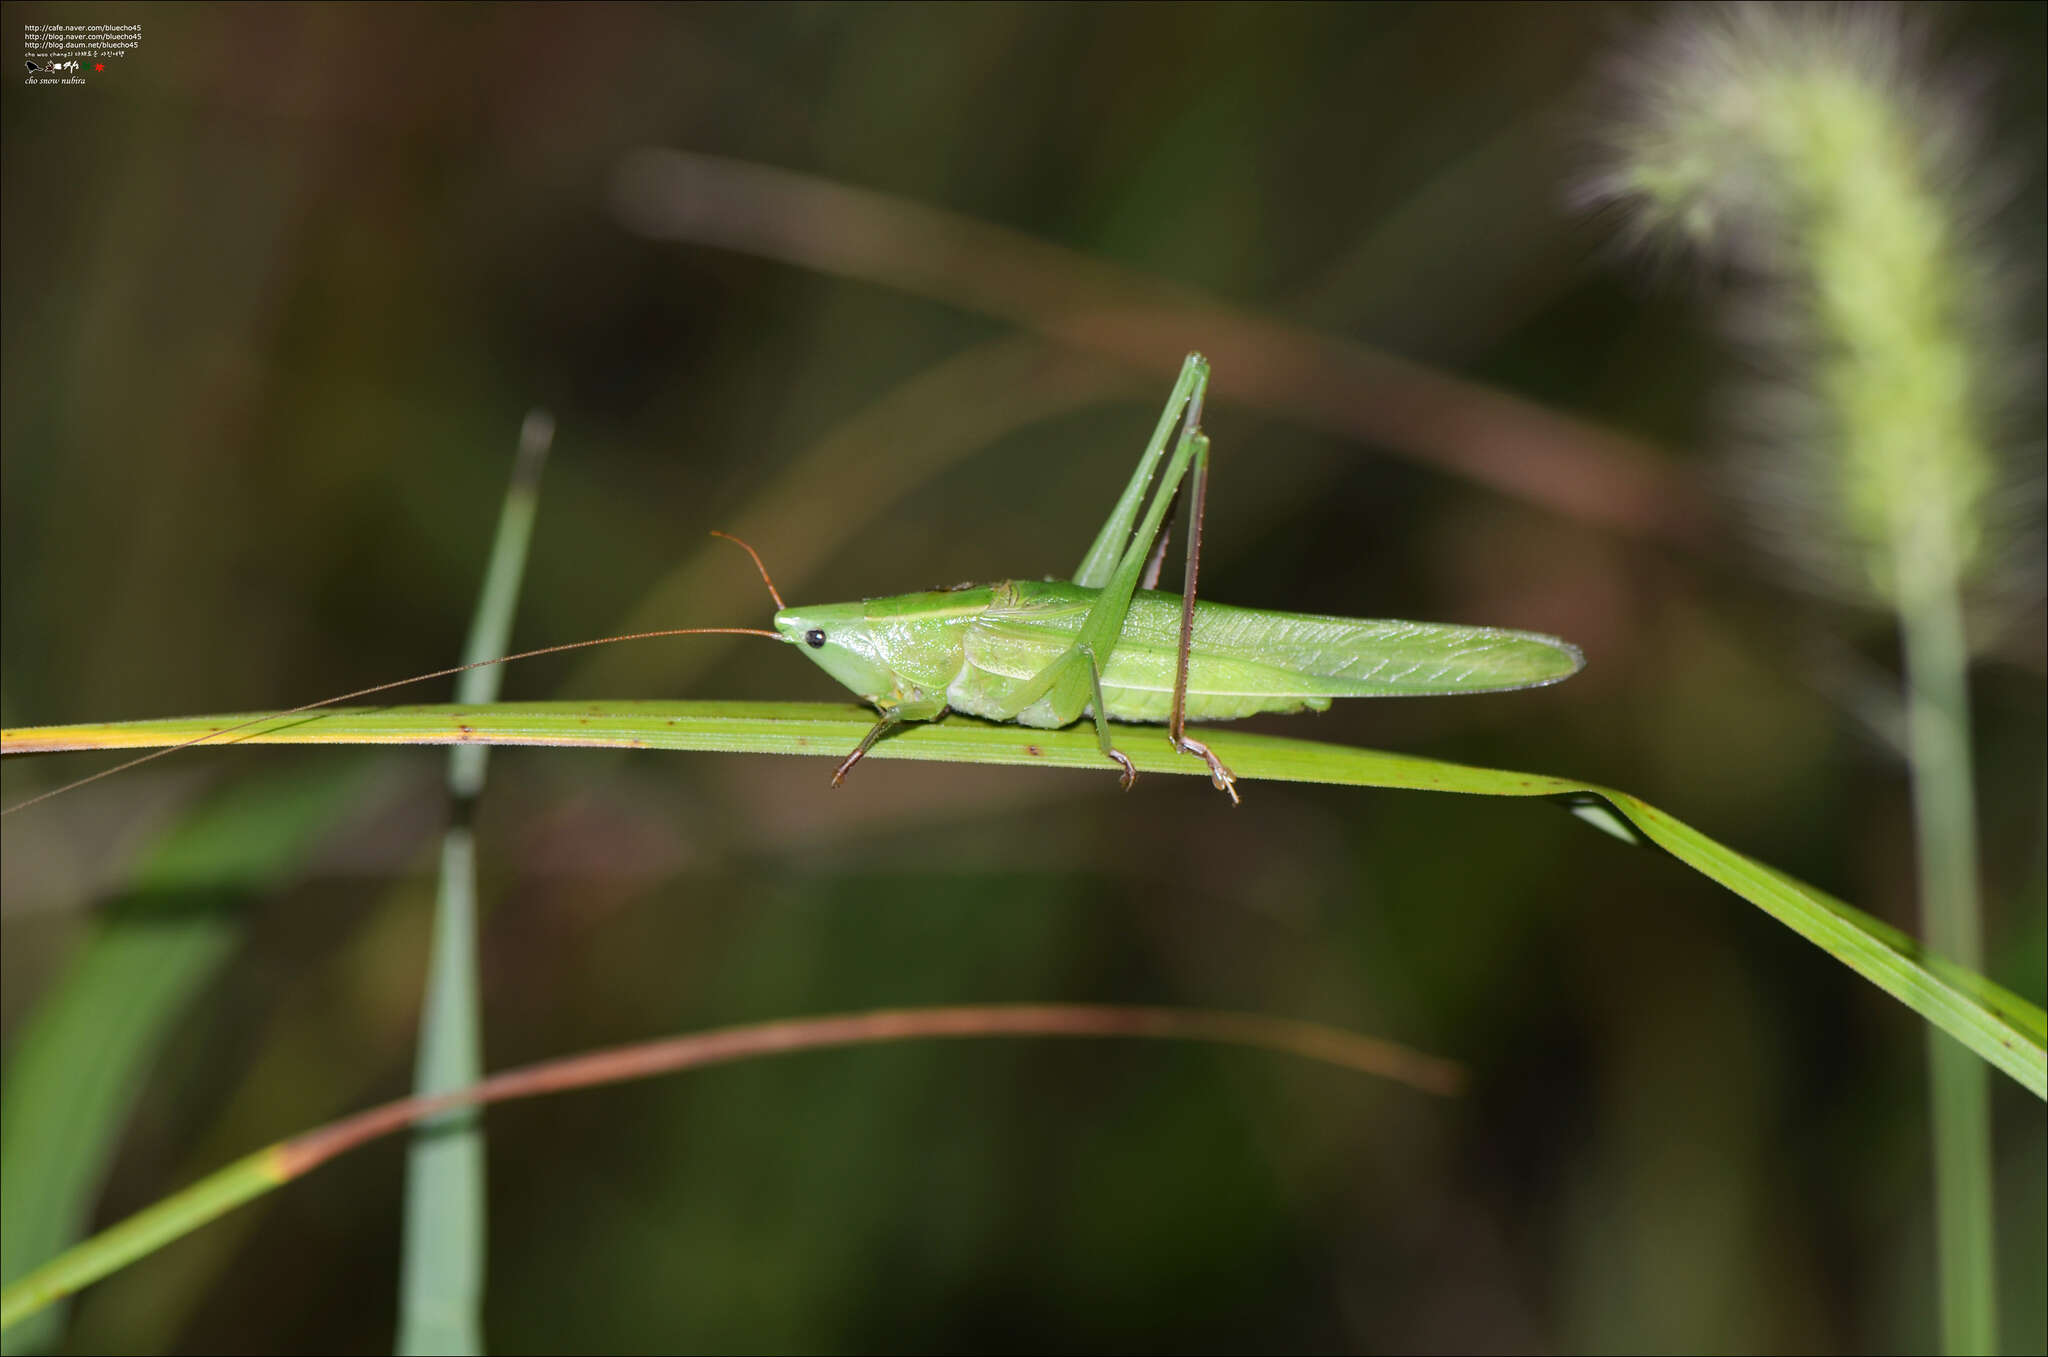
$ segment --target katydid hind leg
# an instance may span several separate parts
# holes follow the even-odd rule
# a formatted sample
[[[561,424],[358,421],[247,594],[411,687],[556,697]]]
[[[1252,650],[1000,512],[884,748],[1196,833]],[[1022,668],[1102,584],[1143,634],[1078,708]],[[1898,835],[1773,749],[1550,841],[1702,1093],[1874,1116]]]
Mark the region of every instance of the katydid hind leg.
[[[1206,762],[1213,786],[1229,795],[1234,806],[1241,804],[1241,798],[1235,787],[1237,778],[1204,743],[1183,735],[1174,741],[1176,751],[1200,757]]]
[[[1169,725],[1169,737],[1178,749],[1184,737],[1186,698],[1190,666],[1209,461],[1209,440],[1198,432],[1195,436],[1189,475],[1194,488],[1189,498],[1189,518],[1187,552],[1185,559],[1180,630],[1177,648],[1174,692]]]
[[[1198,353],[1190,353],[1138,465],[1072,579],[1076,584],[1097,589],[1107,584],[1126,552],[1155,470],[1173,443],[1173,432],[1177,423],[1188,429],[1198,426],[1209,374],[1208,362]],[[1183,408],[1192,405],[1193,418],[1182,423]]]
[[[1132,597],[1163,524],[1168,507],[1186,475],[1197,435],[1194,420],[1200,418],[1201,392],[1200,386],[1188,404],[1185,427],[1160,484],[1156,487],[1142,523],[1132,535],[1107,582],[1101,586],[1083,622],[1078,638],[1010,696],[1018,712],[1051,695],[1054,709],[1068,713],[1067,721],[1077,717],[1085,702],[1086,682],[1080,666],[1083,650],[1108,657],[1122,633]]]
[[[1156,588],[1170,543],[1172,522],[1185,486],[1185,479],[1180,487],[1176,488],[1174,500],[1170,502],[1165,520],[1138,586],[1140,590],[1152,590]]]
[[[1235,777],[1204,743],[1185,736],[1185,715],[1209,463],[1209,441],[1205,435],[1195,433],[1193,456],[1185,485],[1189,485],[1189,521],[1180,635],[1177,648],[1175,684],[1169,724],[1169,742],[1176,751],[1197,755],[1207,763],[1213,786],[1229,794],[1234,805],[1242,803],[1235,787]]]
[[[1020,710],[1051,695],[1056,710],[1078,710],[1083,662],[1093,698],[1099,745],[1133,779],[1136,771],[1109,741],[1097,657],[1112,654],[1123,629],[1133,594],[1153,561],[1167,518],[1192,472],[1196,484],[1190,495],[1191,528],[1188,572],[1170,740],[1177,751],[1198,755],[1208,764],[1212,782],[1238,802],[1234,776],[1204,745],[1184,735],[1188,655],[1191,646],[1194,587],[1200,547],[1199,529],[1204,497],[1208,441],[1199,429],[1206,391],[1207,364],[1192,354],[1183,375],[1187,389],[1184,412],[1179,387],[1161,424],[1164,432],[1178,412],[1182,431],[1141,522],[1133,533],[1128,525],[1160,450],[1157,438],[1088,558],[1092,566],[1104,543],[1115,538],[1117,528],[1129,537],[1110,574],[1104,580],[1074,643],[1013,694]]]

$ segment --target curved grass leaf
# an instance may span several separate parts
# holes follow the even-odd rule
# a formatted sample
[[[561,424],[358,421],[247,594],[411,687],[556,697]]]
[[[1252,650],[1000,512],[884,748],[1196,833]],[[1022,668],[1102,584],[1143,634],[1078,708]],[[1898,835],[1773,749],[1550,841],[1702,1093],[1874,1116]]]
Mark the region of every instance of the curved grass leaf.
[[[2041,1009],[1983,977],[1930,955],[1907,935],[1803,883],[1742,855],[1634,796],[1595,785],[1550,776],[1473,767],[1413,756],[1230,730],[1204,732],[1205,741],[1241,778],[1563,799],[1585,814],[1585,797],[1598,797],[1638,834],[1759,907],[1904,1003],[2041,1098],[2048,1099],[2048,1020]],[[841,759],[871,727],[872,714],[853,704],[673,701],[615,701],[423,706],[303,713],[237,730],[221,743],[505,744],[821,755]],[[1034,730],[955,716],[910,728],[874,746],[870,758],[1083,768],[1102,775],[1105,766],[1090,729]],[[259,718],[247,715],[0,730],[0,754],[163,747]],[[1203,765],[1148,738],[1128,741],[1126,751],[1140,771],[1194,775]]]

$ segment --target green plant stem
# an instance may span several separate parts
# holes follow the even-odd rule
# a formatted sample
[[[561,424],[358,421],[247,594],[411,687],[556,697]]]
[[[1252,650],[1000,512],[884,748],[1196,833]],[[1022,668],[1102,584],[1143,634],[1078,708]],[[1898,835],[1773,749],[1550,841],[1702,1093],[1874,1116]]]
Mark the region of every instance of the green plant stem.
[[[1967,647],[1960,599],[1939,541],[1900,554],[1900,611],[1908,687],[1908,726],[1923,931],[1929,945],[1960,966],[1982,969],[1981,907],[1976,869],[1976,825],[1967,683]],[[1944,1349],[1951,1353],[1992,1353],[1998,1345],[1989,1079],[1983,1063],[1932,1026],[1927,1034],[1935,1174],[1939,1285]]]

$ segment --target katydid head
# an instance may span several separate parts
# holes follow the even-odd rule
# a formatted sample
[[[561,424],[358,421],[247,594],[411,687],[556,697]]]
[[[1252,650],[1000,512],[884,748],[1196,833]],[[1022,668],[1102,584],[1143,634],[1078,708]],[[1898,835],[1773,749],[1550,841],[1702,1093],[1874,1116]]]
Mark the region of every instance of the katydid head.
[[[806,606],[795,610],[786,606],[758,553],[741,538],[714,530],[713,535],[732,541],[750,554],[778,609],[771,623],[781,639],[800,646],[810,658],[847,689],[872,702],[901,686],[862,603]]]
[[[898,679],[861,602],[784,608],[776,613],[771,624],[786,640],[798,644],[807,656],[848,689],[868,701],[897,689]]]

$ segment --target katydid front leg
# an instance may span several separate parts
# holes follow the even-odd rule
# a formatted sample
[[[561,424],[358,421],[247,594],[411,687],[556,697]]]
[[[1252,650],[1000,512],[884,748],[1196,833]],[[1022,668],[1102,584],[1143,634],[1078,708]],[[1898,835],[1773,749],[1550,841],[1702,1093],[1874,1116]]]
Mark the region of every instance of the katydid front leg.
[[[908,721],[933,721],[945,714],[947,707],[943,697],[919,699],[882,708],[880,717],[850,754],[837,767],[832,777],[832,787],[840,786],[848,772],[867,755],[874,745],[898,726]]]

